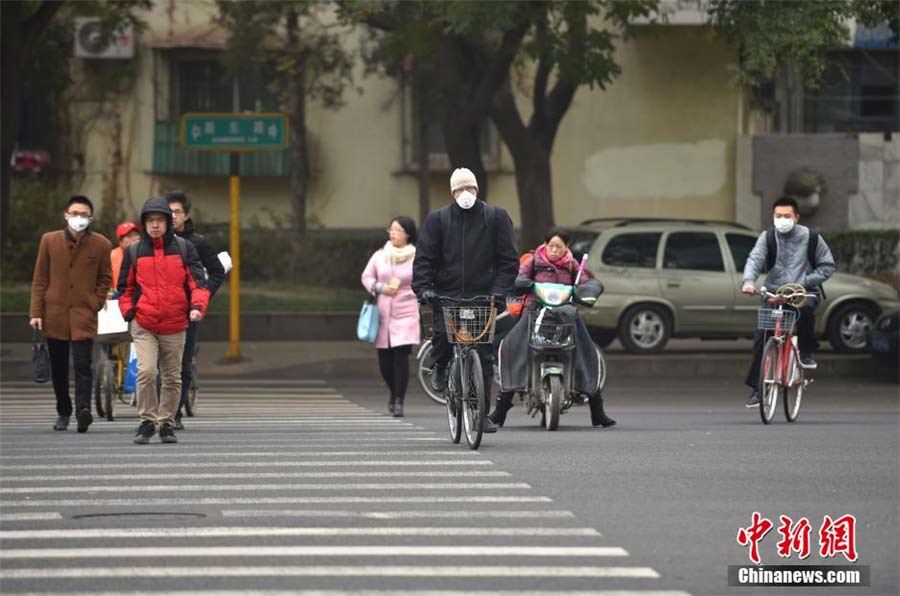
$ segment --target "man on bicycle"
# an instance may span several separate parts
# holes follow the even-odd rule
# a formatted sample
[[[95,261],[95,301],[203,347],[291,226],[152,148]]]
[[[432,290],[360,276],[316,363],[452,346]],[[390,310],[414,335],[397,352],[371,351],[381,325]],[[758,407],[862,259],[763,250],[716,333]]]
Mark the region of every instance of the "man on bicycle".
[[[430,303],[434,310],[434,370],[431,381],[433,390],[440,393],[446,390],[452,353],[445,331],[443,317],[438,297],[468,298],[489,295],[495,297],[495,305],[501,309],[505,307],[505,296],[512,291],[518,270],[518,258],[511,219],[503,208],[477,200],[478,186],[475,176],[468,168],[458,168],[451,174],[450,189],[455,202],[428,214],[423,223],[413,267],[412,288],[421,301]],[[478,345],[484,376],[485,395],[491,395],[494,356],[491,344]],[[484,432],[496,432],[496,426],[485,416],[483,427]]]
[[[774,227],[761,233],[745,264],[743,278],[742,293],[756,294],[755,281],[762,272],[768,272],[765,284],[771,291],[787,283],[797,283],[805,287],[808,293],[818,294],[818,298],[810,298],[804,307],[800,309],[796,327],[801,364],[804,368],[812,369],[817,366],[812,354],[818,346],[815,335],[815,309],[823,296],[822,285],[835,271],[834,258],[824,239],[811,229],[799,224],[799,210],[797,201],[790,197],[781,197],[774,202],[773,209]],[[767,338],[765,331],[757,330],[754,337],[753,358],[745,382],[752,390],[746,405],[749,409],[759,405],[758,381],[763,347]]]

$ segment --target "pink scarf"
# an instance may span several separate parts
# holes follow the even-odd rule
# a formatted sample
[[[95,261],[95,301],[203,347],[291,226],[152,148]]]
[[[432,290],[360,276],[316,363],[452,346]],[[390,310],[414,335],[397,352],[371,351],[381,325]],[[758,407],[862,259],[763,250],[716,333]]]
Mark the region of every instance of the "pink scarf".
[[[562,257],[555,261],[552,261],[549,257],[546,251],[546,244],[542,244],[537,250],[537,254],[546,262],[557,268],[566,268],[573,259],[571,251],[567,249],[566,253]]]

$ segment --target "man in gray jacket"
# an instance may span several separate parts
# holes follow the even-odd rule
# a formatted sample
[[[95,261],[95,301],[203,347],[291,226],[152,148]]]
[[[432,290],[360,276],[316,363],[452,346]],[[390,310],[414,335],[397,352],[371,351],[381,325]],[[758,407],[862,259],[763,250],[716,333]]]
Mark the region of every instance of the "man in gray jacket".
[[[797,201],[790,197],[781,197],[774,202],[773,209],[774,227],[761,233],[745,264],[742,291],[747,294],[755,294],[755,281],[761,273],[768,271],[765,285],[771,291],[786,283],[795,283],[804,286],[809,293],[818,294],[818,299],[811,298],[800,311],[796,326],[801,363],[804,368],[814,369],[816,365],[812,354],[818,346],[815,336],[815,309],[822,298],[822,285],[835,271],[834,259],[824,239],[807,227],[799,225],[799,211]],[[745,383],[753,390],[746,404],[749,409],[759,404],[758,386],[762,352],[768,334],[764,331],[757,330],[754,337],[753,358]],[[769,254],[774,246],[774,254]]]

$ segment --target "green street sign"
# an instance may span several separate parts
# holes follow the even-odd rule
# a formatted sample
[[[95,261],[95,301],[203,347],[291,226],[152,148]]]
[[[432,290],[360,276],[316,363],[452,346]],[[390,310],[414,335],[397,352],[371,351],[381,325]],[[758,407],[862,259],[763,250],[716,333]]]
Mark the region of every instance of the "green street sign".
[[[233,152],[287,149],[289,136],[287,115],[278,113],[186,113],[181,116],[180,125],[180,141],[183,148],[190,150],[208,150]]]

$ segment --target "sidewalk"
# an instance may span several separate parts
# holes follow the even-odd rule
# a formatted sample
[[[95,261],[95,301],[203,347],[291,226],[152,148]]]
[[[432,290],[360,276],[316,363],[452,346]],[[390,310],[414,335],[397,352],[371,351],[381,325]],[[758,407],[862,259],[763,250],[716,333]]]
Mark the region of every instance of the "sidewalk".
[[[238,363],[225,363],[224,359],[228,346],[227,342],[200,342],[199,371],[201,377],[212,378],[246,377],[257,378],[379,378],[374,346],[358,341],[249,341],[241,343],[241,350],[246,359]],[[746,340],[720,341],[672,340],[664,352],[652,355],[635,355],[627,353],[615,341],[606,352],[610,377],[680,378],[702,376],[711,377],[741,378],[745,375],[752,341]],[[873,373],[869,355],[844,355],[823,351],[816,355],[819,367],[815,374],[820,378],[834,377],[867,377]],[[0,347],[0,378],[6,380],[31,378],[31,345],[27,343],[2,343]]]

